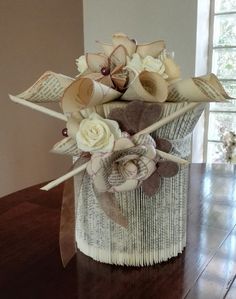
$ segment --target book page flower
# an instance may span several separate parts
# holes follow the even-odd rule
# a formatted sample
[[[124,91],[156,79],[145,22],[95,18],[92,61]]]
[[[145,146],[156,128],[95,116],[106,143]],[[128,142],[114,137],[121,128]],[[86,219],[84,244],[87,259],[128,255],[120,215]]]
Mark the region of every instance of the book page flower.
[[[83,151],[92,153],[97,152],[103,152],[101,153],[110,152],[113,150],[115,140],[121,136],[121,132],[119,126],[117,122],[112,120],[104,119],[97,114],[93,112],[87,119],[83,119],[80,123],[78,131],[76,134],[76,139],[78,148]]]
[[[119,123],[121,129],[124,130],[132,135],[144,129],[153,123],[158,121],[161,117],[162,113],[162,107],[158,104],[149,104],[139,101],[135,101],[130,103],[124,108],[116,108],[111,111],[108,117],[115,120]],[[146,195],[151,196],[155,194],[159,190],[161,182],[161,177],[171,177],[177,174],[179,169],[178,164],[174,162],[161,159],[158,155],[153,155],[156,165],[155,170],[149,178],[143,181],[142,185],[143,191]],[[132,137],[132,141],[135,145],[144,146],[148,144],[152,145],[154,148],[162,151],[168,153],[171,151],[172,147],[171,143],[167,139],[158,138],[155,142],[150,135],[144,134],[146,135],[141,135]]]
[[[135,143],[128,137],[122,137],[115,142],[114,151],[107,154],[96,153],[92,156],[90,161],[88,162],[87,169],[88,174],[93,178],[94,185],[97,191],[102,192],[120,192],[132,190],[136,188],[154,172],[156,168],[154,159],[156,155],[155,150],[154,143],[143,143],[141,144]]]
[[[86,60],[87,68],[84,74],[82,72],[81,77],[90,78],[110,87],[120,90],[124,89],[128,79],[128,72],[124,67],[126,64],[126,58],[127,54],[125,48],[121,45],[116,47],[112,53],[108,57],[104,54],[98,54],[86,53]],[[83,63],[83,58],[81,63]]]

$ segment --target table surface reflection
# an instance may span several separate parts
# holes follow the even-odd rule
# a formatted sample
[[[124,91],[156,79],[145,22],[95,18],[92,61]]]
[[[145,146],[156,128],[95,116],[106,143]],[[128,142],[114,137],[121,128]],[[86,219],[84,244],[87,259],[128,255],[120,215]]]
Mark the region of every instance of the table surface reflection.
[[[219,298],[236,299],[236,293],[236,184],[236,167],[229,165],[218,165],[192,164],[190,168],[187,245],[183,254],[166,262],[150,267],[121,267],[108,265],[96,262],[79,252],[64,270],[61,263],[58,242],[61,197],[63,185],[48,192],[39,191],[39,185],[31,187],[1,198],[0,203],[0,299],[22,298],[26,299],[49,298],[109,299],[144,298],[174,299],[183,298],[204,299]]]

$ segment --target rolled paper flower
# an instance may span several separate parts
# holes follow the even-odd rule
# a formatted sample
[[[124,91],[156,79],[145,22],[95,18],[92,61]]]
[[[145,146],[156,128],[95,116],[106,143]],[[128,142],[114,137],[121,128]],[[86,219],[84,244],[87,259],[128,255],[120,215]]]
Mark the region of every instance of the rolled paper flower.
[[[129,74],[129,85],[127,89],[121,98],[128,101],[137,100],[149,102],[162,102],[166,101],[168,94],[168,85],[164,78],[159,74],[155,72],[143,71],[137,75],[132,70]]]
[[[118,123],[115,121],[107,119],[104,119],[97,114],[93,113],[86,119],[82,120],[79,126],[78,132],[76,134],[76,139],[78,148],[83,151],[93,153],[98,152],[102,153],[111,152],[113,149],[115,140],[121,137],[121,132]]]
[[[155,147],[155,142],[149,134],[145,142],[134,142],[126,136],[122,137],[115,142],[114,151],[107,154],[96,153],[92,155],[91,160],[88,162],[87,169],[88,174],[93,178],[94,186],[98,192],[120,192],[132,190],[136,188],[145,180],[152,175],[156,168],[156,164],[155,160],[156,156]]]

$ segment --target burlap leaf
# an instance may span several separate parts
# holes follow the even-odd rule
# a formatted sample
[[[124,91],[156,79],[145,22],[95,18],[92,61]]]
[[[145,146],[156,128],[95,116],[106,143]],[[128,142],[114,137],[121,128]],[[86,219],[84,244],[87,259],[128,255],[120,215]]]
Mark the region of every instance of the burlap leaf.
[[[157,149],[165,152],[168,153],[171,151],[172,147],[171,141],[170,143],[168,140],[162,138],[158,138],[156,141],[156,145]]]
[[[159,161],[157,164],[157,171],[160,175],[160,176],[169,178],[174,176],[178,173],[179,169],[179,167],[177,163],[176,162],[168,161]]]
[[[142,189],[145,195],[146,195],[150,197],[156,194],[158,191],[160,187],[161,182],[161,178],[160,175],[157,170],[149,177],[149,178],[142,183]]]
[[[110,119],[116,120],[119,124],[121,129],[127,132],[132,135],[144,129],[154,123],[158,121],[161,117],[162,111],[162,107],[156,103],[150,104],[139,101],[133,101],[124,108],[116,108],[112,110],[108,116],[109,120]]]

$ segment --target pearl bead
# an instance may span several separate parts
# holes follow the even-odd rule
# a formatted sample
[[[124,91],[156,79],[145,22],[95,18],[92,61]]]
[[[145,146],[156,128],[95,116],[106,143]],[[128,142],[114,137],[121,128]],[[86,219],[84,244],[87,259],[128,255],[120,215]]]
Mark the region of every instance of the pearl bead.
[[[63,129],[62,130],[62,134],[64,137],[68,137],[68,130],[69,129],[65,128]]]
[[[110,68],[108,67],[102,67],[101,69],[101,73],[105,76],[109,75],[110,73]]]

